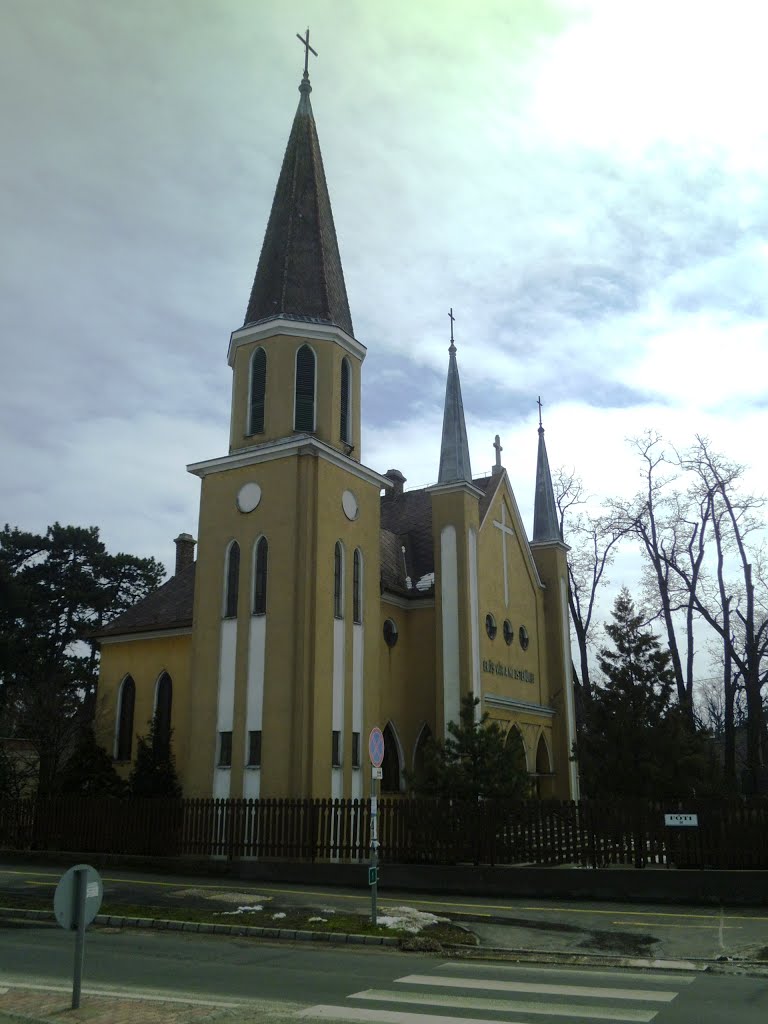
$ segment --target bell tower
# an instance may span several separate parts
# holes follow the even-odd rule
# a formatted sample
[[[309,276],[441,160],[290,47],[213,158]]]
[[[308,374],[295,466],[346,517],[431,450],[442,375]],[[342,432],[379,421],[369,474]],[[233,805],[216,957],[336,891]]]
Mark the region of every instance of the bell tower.
[[[442,737],[446,736],[449,721],[458,721],[462,695],[470,690],[476,698],[481,696],[479,664],[478,554],[479,500],[483,493],[473,484],[453,329],[454,315],[450,309],[451,331],[438,482],[430,488],[435,568],[437,694],[436,721]]]
[[[305,71],[299,87],[300,98],[285,152],[243,325],[231,335],[228,358],[233,374],[230,452],[303,433],[313,435],[359,462],[361,369],[366,349],[355,338],[315,120],[310,101],[311,90],[307,62],[311,48],[306,37],[305,44]]]
[[[310,94],[308,29],[300,97],[282,164],[243,325],[231,334],[228,355],[233,377],[229,453],[188,467],[202,482],[193,622],[190,739],[189,796],[213,792],[214,797],[362,796],[361,741],[378,718],[377,689],[365,680],[376,680],[380,490],[390,482],[361,463],[360,406],[361,370],[366,351],[354,334]]]

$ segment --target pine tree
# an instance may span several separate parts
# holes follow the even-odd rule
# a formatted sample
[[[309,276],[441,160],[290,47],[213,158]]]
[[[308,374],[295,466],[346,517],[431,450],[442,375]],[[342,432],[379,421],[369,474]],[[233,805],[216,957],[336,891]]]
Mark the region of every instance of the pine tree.
[[[80,739],[64,769],[60,785],[60,792],[64,795],[105,796],[124,797],[127,792],[127,785],[115,770],[112,759],[104,748],[97,743],[92,727],[85,728]]]
[[[505,742],[505,735],[498,722],[489,722],[487,711],[478,719],[475,712],[480,701],[468,692],[462,699],[459,722],[448,723],[448,736],[444,742],[431,740],[425,750],[423,775],[417,780],[410,776],[409,780],[417,795],[450,798],[459,801],[476,801],[480,799],[519,799],[529,795],[530,783],[527,773],[520,765],[514,745]]]
[[[612,612],[613,622],[604,627],[614,647],[601,649],[598,660],[605,681],[597,686],[577,740],[577,752],[584,795],[595,798],[666,798],[709,793],[716,787],[714,764],[705,738],[692,731],[682,710],[673,700],[675,680],[668,651],[662,650],[658,640],[637,612],[628,591],[624,587],[617,597]]]
[[[129,778],[129,786],[132,797],[141,798],[168,798],[181,799],[182,790],[175,767],[175,759],[171,747],[172,729],[165,740],[158,734],[156,718],[149,722],[147,736],[137,736],[137,754],[135,763]]]

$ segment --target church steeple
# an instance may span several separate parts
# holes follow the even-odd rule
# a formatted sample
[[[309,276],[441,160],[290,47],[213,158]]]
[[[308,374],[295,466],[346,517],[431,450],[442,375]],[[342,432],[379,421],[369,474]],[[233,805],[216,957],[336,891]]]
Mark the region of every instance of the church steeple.
[[[532,543],[556,542],[562,540],[547,454],[541,417],[541,402],[539,398],[539,416],[537,466],[535,492],[534,521]]]
[[[451,307],[449,315],[451,322],[451,335],[449,351],[449,365],[446,388],[439,471],[438,480],[439,484],[464,481],[468,483],[472,483],[472,478],[465,421],[453,333],[453,315]]]
[[[305,70],[299,89],[301,95],[285,153],[244,322],[245,326],[274,317],[334,325],[353,337],[353,329],[336,235],[315,122],[310,101],[311,86],[305,58]],[[308,33],[305,43],[307,59],[310,50]]]

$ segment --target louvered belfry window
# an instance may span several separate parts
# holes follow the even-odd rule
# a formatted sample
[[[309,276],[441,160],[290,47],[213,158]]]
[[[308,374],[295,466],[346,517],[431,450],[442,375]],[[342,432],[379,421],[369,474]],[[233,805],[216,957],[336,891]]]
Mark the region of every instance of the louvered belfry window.
[[[268,546],[267,537],[261,537],[257,543],[255,563],[253,608],[254,615],[261,615],[266,613],[267,603]]]
[[[237,613],[239,578],[240,550],[238,543],[234,541],[229,550],[227,562],[225,607],[224,618],[237,618]]]
[[[249,434],[263,433],[264,429],[265,396],[266,382],[266,352],[260,348],[254,352],[251,362],[249,421],[248,430]]]
[[[294,430],[313,432],[315,430],[315,356],[313,351],[307,344],[299,349],[296,359],[295,412]]]
[[[344,358],[341,364],[341,398],[340,421],[340,440],[346,443],[350,443],[351,421],[350,396],[350,378],[351,374],[350,365],[348,359]]]

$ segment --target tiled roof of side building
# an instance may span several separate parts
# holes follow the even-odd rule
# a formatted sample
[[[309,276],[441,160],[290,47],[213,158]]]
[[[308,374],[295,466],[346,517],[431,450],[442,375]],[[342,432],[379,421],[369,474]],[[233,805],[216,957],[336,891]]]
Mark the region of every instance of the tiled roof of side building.
[[[151,594],[126,611],[95,636],[98,639],[125,634],[164,629],[190,627],[192,623],[195,579],[195,563],[185,568],[182,572],[172,578]]]
[[[481,524],[486,514],[489,506],[496,492],[499,482],[502,478],[501,474],[496,476],[488,476],[472,480],[473,485],[484,493],[479,502],[479,519]]]
[[[403,585],[406,572],[414,585],[421,578],[434,570],[434,557],[432,537],[432,508],[430,495],[426,489],[417,489],[405,492],[385,494],[381,500],[381,523],[382,533],[389,532],[397,538],[399,551],[397,571]]]

